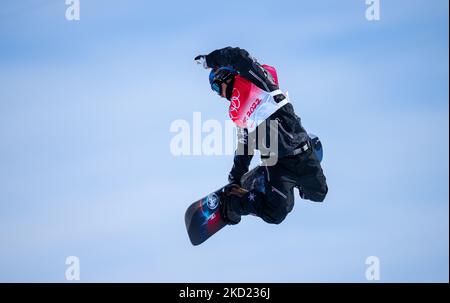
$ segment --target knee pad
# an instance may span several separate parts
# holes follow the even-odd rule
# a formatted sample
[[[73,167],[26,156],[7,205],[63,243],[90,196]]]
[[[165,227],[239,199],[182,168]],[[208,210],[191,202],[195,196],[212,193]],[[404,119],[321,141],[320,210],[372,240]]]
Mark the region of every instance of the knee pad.
[[[289,212],[280,212],[282,213],[278,213],[274,214],[275,213],[268,214],[264,214],[264,216],[262,218],[264,221],[270,224],[279,224],[283,222],[286,217],[288,213]]]
[[[292,203],[287,199],[277,199],[273,201],[266,201],[265,206],[264,204],[262,219],[268,223],[275,224],[280,224],[286,217],[293,207],[293,203]]]

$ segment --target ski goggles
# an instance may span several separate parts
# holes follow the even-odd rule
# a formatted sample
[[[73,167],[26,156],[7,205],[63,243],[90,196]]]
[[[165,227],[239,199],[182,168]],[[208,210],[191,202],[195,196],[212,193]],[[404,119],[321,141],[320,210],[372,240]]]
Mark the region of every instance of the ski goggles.
[[[214,81],[211,85],[211,89],[219,95],[221,95],[221,85],[219,83],[215,82]]]
[[[216,70],[211,71],[209,79],[211,84],[211,89],[217,93],[217,94],[222,95],[222,83],[228,83],[237,73],[232,69],[228,67],[223,67]]]

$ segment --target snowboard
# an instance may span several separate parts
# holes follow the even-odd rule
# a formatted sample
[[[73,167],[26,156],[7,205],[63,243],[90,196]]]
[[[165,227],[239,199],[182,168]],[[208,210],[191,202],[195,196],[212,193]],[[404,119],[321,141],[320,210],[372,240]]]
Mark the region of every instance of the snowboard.
[[[229,183],[221,188],[198,200],[191,204],[187,209],[185,213],[185,222],[188,235],[190,240],[193,245],[198,245],[202,243],[227,225],[223,219],[220,212],[221,200],[230,185]],[[262,166],[258,166],[245,174],[241,179],[241,186],[246,190],[256,190],[261,192],[265,192],[265,170]]]

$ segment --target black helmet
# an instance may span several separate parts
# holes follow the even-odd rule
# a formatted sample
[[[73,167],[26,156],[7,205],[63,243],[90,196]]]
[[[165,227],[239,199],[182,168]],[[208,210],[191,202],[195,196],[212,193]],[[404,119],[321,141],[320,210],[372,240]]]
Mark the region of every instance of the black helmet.
[[[222,83],[224,83],[231,79],[233,79],[236,74],[237,76],[237,72],[233,69],[229,67],[220,67],[222,68],[215,69],[211,71],[209,76],[209,80],[211,87],[211,89],[217,93],[217,94],[222,95]]]

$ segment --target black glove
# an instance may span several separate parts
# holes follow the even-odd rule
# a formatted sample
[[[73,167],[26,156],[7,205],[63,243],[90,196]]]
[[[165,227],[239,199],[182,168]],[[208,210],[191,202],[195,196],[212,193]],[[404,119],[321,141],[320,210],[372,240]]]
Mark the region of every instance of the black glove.
[[[242,188],[235,184],[226,187],[221,198],[221,209],[220,209],[223,220],[228,224],[234,225],[239,223],[241,220],[241,215],[243,214],[243,210],[241,201],[248,192],[248,191]]]
[[[206,57],[205,55],[199,55],[194,58],[194,60],[198,63],[196,64],[200,64],[204,67],[202,68],[208,69],[209,67],[207,66]]]

